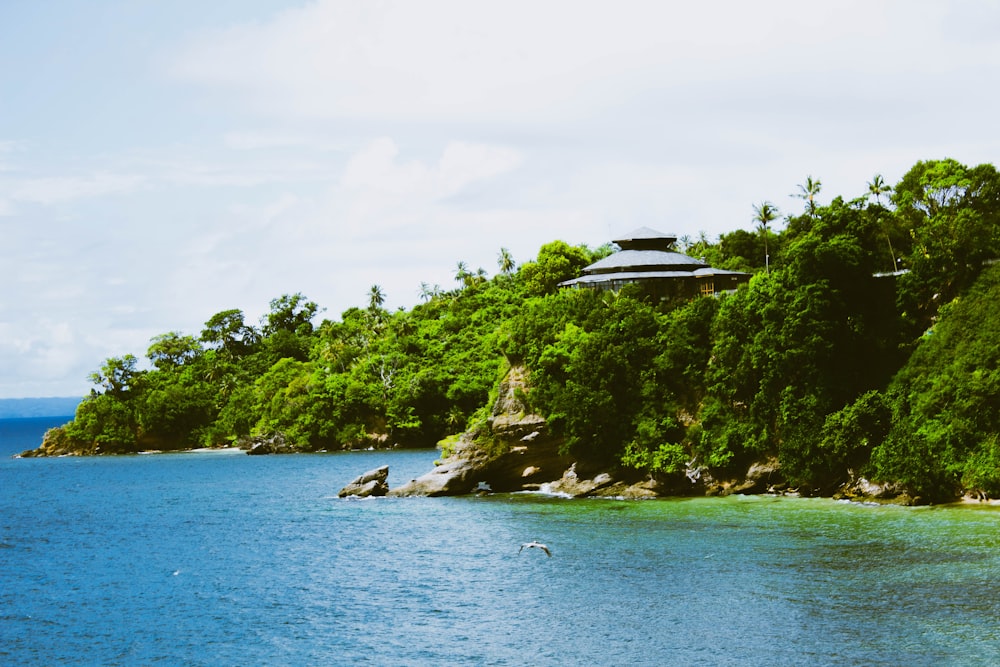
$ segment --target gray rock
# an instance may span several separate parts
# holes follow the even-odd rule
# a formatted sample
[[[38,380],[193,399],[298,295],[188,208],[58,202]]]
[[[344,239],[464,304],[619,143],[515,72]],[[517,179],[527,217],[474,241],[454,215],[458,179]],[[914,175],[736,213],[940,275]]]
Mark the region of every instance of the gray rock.
[[[611,475],[606,472],[601,472],[590,478],[578,476],[575,463],[564,472],[561,478],[545,486],[547,490],[553,493],[564,494],[576,497],[582,497],[590,495],[602,488],[611,485],[614,481]]]
[[[288,453],[294,452],[294,448],[288,443],[283,433],[278,432],[266,435],[256,436],[242,439],[236,443],[238,447],[246,451],[248,455],[262,455]]]
[[[250,445],[250,447],[246,451],[248,455],[266,455],[272,453],[271,447],[267,443],[261,442],[257,442]]]
[[[442,463],[429,472],[389,492],[390,496],[398,497],[415,496],[437,496],[460,495],[472,492],[482,480],[476,475],[477,469],[475,464],[467,460],[461,459],[451,459]]]
[[[754,462],[749,468],[743,479],[734,484],[727,492],[735,494],[758,494],[784,490],[786,483],[781,471],[780,464],[777,459]]]
[[[631,483],[624,481],[616,481],[606,486],[603,486],[590,494],[591,496],[608,497],[618,498],[632,500],[657,498],[663,495],[661,486],[654,479],[647,479],[637,482]]]
[[[341,497],[354,496],[358,497],[381,496],[386,496],[389,490],[387,479],[389,467],[386,465],[362,474],[339,491],[338,496]]]
[[[887,500],[900,499],[901,504],[909,504],[905,489],[902,485],[894,483],[880,483],[871,481],[863,477],[855,477],[840,489],[839,496],[855,500]]]

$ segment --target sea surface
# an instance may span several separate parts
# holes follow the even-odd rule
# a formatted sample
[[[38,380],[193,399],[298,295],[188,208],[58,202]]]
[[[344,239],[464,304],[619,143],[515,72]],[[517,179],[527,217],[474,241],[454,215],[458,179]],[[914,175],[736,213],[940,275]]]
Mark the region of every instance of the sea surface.
[[[427,499],[337,499],[337,491],[360,472],[388,463],[392,486],[430,470],[436,451],[405,451],[250,457],[234,451],[91,458],[15,459],[10,455],[37,445],[44,430],[68,419],[0,420],[0,665],[880,665],[1000,665],[1000,509],[988,506],[901,508],[764,496],[650,501],[576,500],[533,494]],[[547,544],[553,555],[519,546],[533,539]]]

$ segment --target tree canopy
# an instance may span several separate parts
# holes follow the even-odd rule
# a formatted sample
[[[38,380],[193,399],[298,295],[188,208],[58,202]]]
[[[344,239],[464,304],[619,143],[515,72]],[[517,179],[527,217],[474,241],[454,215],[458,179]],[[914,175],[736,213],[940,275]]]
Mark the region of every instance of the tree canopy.
[[[321,308],[301,294],[279,296],[256,326],[236,308],[209,317],[198,337],[173,330],[152,338],[144,364],[131,354],[110,358],[91,377],[94,387],[71,422],[52,435],[88,451],[111,452],[226,445],[242,438],[280,433],[300,451],[376,445],[428,446],[487,418],[491,392],[509,365],[522,365],[531,374],[530,407],[546,416],[568,455],[602,465],[638,468],[654,475],[678,475],[695,464],[723,474],[764,458],[778,459],[789,482],[804,490],[827,492],[853,476],[898,483],[929,499],[951,498],[962,489],[1000,496],[1000,425],[995,408],[1000,390],[1000,266],[1000,176],[991,164],[968,167],[949,159],[919,162],[892,188],[877,174],[855,198],[817,202],[821,181],[810,176],[799,188],[806,210],[783,218],[780,232],[771,228],[780,215],[769,201],[754,206],[753,227],[684,245],[718,267],[752,271],[757,275],[734,293],[683,301],[657,301],[635,285],[615,293],[557,287],[614,248],[575,246],[557,240],[542,246],[535,259],[517,265],[506,248],[499,251],[496,277],[457,262],[455,290],[422,284],[420,305],[390,313],[382,308],[386,296],[378,284],[357,295],[364,305],[317,323]]]

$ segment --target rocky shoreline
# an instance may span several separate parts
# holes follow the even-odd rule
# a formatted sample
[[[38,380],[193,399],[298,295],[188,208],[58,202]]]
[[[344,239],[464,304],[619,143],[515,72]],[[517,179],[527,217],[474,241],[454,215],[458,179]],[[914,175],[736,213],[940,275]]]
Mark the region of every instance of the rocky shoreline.
[[[570,497],[603,497],[627,499],[696,496],[722,496],[734,494],[769,494],[800,495],[800,490],[789,487],[775,458],[756,462],[740,474],[716,478],[710,470],[691,463],[683,474],[661,478],[630,469],[599,467],[560,454],[561,440],[550,433],[545,418],[532,412],[521,399],[529,390],[524,369],[511,368],[499,387],[499,394],[487,422],[462,434],[452,450],[426,474],[385,492],[390,497],[467,495],[477,493],[541,492]],[[878,485],[862,478],[854,478],[831,493],[820,494],[844,499],[909,505],[922,503],[895,485]],[[359,480],[376,472],[370,471],[341,491],[341,496],[365,494],[351,492]]]
[[[393,489],[386,485],[387,467],[365,472],[341,490],[340,497],[355,496],[450,496],[485,493],[540,492],[569,497],[599,497],[637,499],[744,494],[816,495],[866,502],[918,505],[926,502],[897,485],[874,483],[858,475],[824,490],[790,488],[776,459],[756,461],[741,471],[724,475],[691,462],[683,472],[668,476],[658,476],[627,468],[603,466],[574,459],[561,453],[563,441],[551,433],[544,416],[533,413],[523,400],[530,390],[525,369],[513,366],[499,385],[498,396],[487,421],[462,434],[430,471]],[[84,450],[74,447],[53,428],[37,449],[24,451],[18,457],[90,456],[108,454],[95,447]],[[280,433],[243,439],[227,449],[254,455],[296,453],[296,449]],[[990,498],[969,496],[960,500],[969,503],[991,502]],[[148,451],[133,453],[163,453],[195,450],[189,448]]]

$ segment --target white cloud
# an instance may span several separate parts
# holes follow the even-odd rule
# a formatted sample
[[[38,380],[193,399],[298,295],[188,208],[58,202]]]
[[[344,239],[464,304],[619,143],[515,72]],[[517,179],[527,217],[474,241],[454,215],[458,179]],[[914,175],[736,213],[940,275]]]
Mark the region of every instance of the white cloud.
[[[19,142],[8,140],[0,140],[0,173],[10,171],[14,168],[6,161],[5,155],[10,153],[14,153],[20,146]],[[0,209],[0,215],[2,215],[2,209]]]
[[[508,148],[461,142],[450,142],[435,165],[427,165],[414,160],[403,162],[398,160],[399,150],[393,139],[384,137],[376,139],[349,159],[341,183],[345,189],[399,195],[415,195],[425,201],[432,201],[459,193],[468,185],[509,171],[517,167],[521,159],[517,151]]]
[[[833,72],[849,73],[861,89],[907,84],[892,79],[901,73],[926,76],[951,68],[936,49],[944,45],[978,63],[996,64],[1000,56],[991,45],[940,34],[937,24],[951,14],[947,7],[933,2],[847,2],[807,7],[789,0],[743,3],[712,1],[685,4],[624,0],[617,3],[555,0],[513,0],[503,3],[473,3],[456,0],[368,2],[324,0],[279,13],[272,20],[246,24],[201,35],[176,56],[169,69],[178,79],[232,91],[262,112],[289,117],[343,117],[517,121],[587,116],[596,109],[612,107],[640,91],[716,81],[761,81],[788,87],[816,88]]]
[[[105,172],[97,172],[84,176],[47,177],[39,178],[25,178],[16,180],[9,186],[10,199],[25,202],[38,203],[48,205],[77,199],[103,196],[111,194],[119,194],[135,190],[145,180],[142,176],[131,174],[121,174]]]
[[[84,351],[77,345],[72,326],[67,322],[41,318],[29,323],[19,322],[16,326],[7,322],[0,322],[0,364],[5,369],[0,382],[0,396],[51,395],[82,395],[88,370],[83,370],[86,363]],[[52,387],[40,393],[25,392],[25,384]],[[75,378],[69,377],[74,371],[79,375]]]
[[[197,32],[194,20],[170,3],[149,6],[169,20],[140,27],[128,23],[144,13],[121,14],[121,33],[151,34],[147,53],[137,42],[105,42],[93,62],[130,62],[113,101],[81,91],[110,91],[105,68],[49,69],[51,88],[75,92],[64,107],[40,104],[30,90],[2,90],[20,133],[0,138],[0,314],[0,366],[10,378],[0,395],[52,394],[43,387],[78,383],[107,356],[143,352],[151,335],[176,328],[194,334],[212,313],[236,306],[255,319],[281,293],[301,291],[337,316],[347,306],[363,304],[370,284],[382,284],[393,307],[415,304],[420,281],[451,288],[457,260],[493,272],[501,245],[525,262],[552,239],[597,245],[642,224],[690,236],[704,229],[711,235],[749,225],[752,204],[768,198],[786,212],[802,205],[788,196],[808,173],[823,180],[822,198],[859,195],[876,171],[895,182],[917,160],[950,156],[971,165],[996,160],[1000,139],[990,132],[999,103],[991,82],[1000,64],[1000,7],[970,0],[813,3],[767,0],[755,3],[556,0],[462,1],[286,0],[287,10],[268,16],[254,3],[225,3],[198,21],[224,27]],[[41,48],[57,48],[47,21],[22,27]],[[80,112],[114,103],[115,114]],[[62,366],[62,379],[38,380],[44,374]],[[146,70],[156,48],[159,70]],[[73,128],[52,138],[53,127]]]
[[[255,131],[234,131],[225,133],[223,138],[226,146],[234,150],[247,151],[280,148],[296,148],[314,144],[314,139],[303,134],[275,131],[257,130]]]

